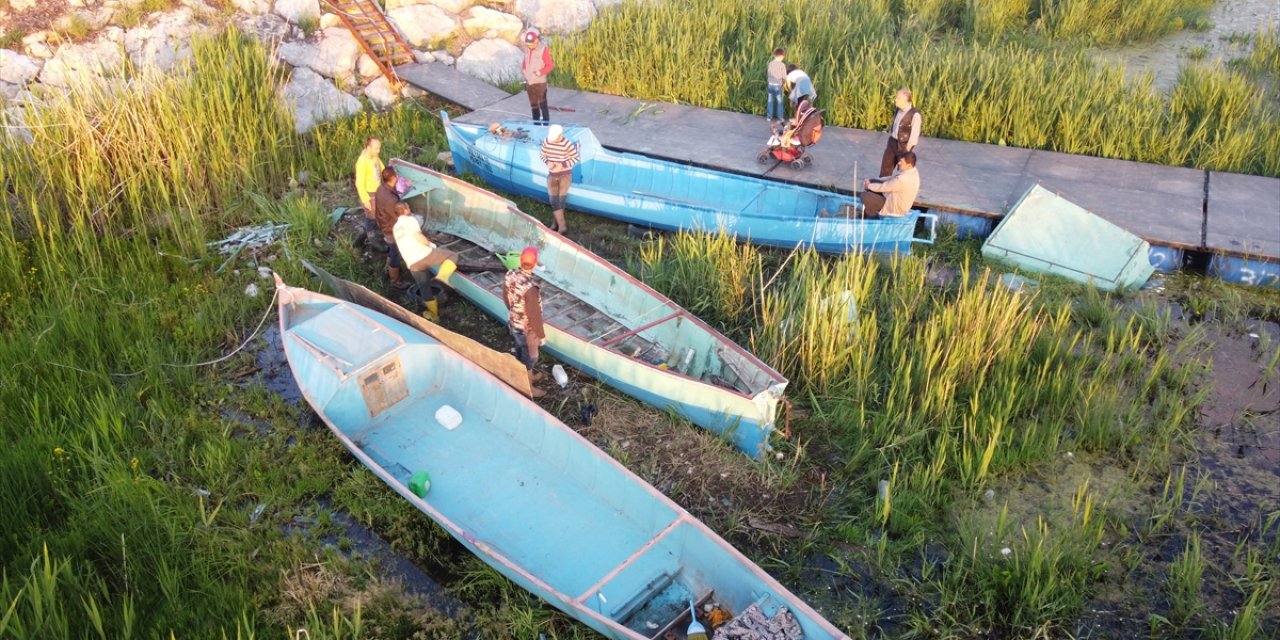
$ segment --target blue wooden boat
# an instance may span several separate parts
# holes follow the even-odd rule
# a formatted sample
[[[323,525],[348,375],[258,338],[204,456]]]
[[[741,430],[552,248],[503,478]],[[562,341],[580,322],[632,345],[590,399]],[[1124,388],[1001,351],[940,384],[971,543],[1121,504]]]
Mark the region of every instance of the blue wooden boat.
[[[412,183],[412,190],[403,196],[417,214],[423,215],[426,231],[448,234],[442,246],[459,254],[461,263],[479,262],[495,254],[518,252],[527,246],[538,247],[540,265],[535,272],[541,283],[548,351],[565,362],[649,404],[672,411],[726,438],[747,454],[758,458],[767,450],[787,381],[782,375],[696,317],[619,268],[552,231],[517,208],[511,201],[461,180],[394,158],[389,164]],[[503,270],[453,274],[449,282],[460,294],[503,323],[508,319],[502,296]]]
[[[569,208],[649,227],[668,230],[722,231],[747,242],[790,249],[802,244],[830,254],[857,251],[909,254],[913,242],[933,243],[937,216],[912,210],[906,217],[874,220],[849,219],[834,215],[859,203],[856,197],[756,177],[741,175],[605,149],[588,128],[565,125],[563,134],[578,145],[581,157],[568,198]],[[472,172],[500,190],[545,200],[547,172],[538,155],[547,127],[507,122],[502,128],[517,135],[500,135],[480,126],[453,122],[442,112],[444,127],[458,173]],[[914,236],[918,219],[927,221],[927,237]],[[823,211],[836,217],[821,217]]]
[[[686,602],[716,600],[735,614],[755,603],[770,617],[786,607],[809,640],[847,637],[693,516],[523,396],[438,341],[380,313],[277,281],[279,318],[284,351],[305,398],[352,454],[398,493],[500,573],[608,638],[634,640],[663,637],[667,630],[688,625]]]

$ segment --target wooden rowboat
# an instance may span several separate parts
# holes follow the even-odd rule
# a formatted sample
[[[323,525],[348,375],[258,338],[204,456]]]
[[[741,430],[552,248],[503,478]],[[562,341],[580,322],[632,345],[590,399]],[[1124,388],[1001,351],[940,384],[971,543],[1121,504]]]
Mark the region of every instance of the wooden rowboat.
[[[404,196],[415,212],[423,216],[427,231],[447,234],[443,247],[459,253],[461,263],[476,262],[532,246],[538,248],[540,265],[535,271],[542,289],[548,351],[573,366],[649,404],[672,411],[724,437],[750,456],[759,457],[769,449],[769,440],[787,381],[775,370],[661,294],[605,260],[546,228],[506,199],[461,180],[394,158],[389,164],[412,183],[412,190]],[[456,291],[505,324],[508,314],[502,299],[503,270],[455,273],[449,281]]]
[[[693,516],[516,391],[433,338],[387,316],[348,302],[277,282],[282,347],[305,398],[352,454],[398,493],[500,573],[608,638],[634,640],[657,638],[688,625],[687,602],[716,601],[736,614],[756,604],[767,615],[794,619],[808,640],[847,637]]]
[[[937,216],[913,210],[903,217],[872,220],[850,219],[837,215],[858,203],[853,196],[760,178],[699,167],[604,148],[588,128],[564,125],[564,135],[579,145],[580,159],[567,200],[570,208],[647,227],[669,230],[723,231],[745,242],[791,249],[802,244],[830,254],[856,251],[907,254],[913,243],[933,243]],[[538,156],[548,127],[522,122],[503,123],[507,135],[491,133],[486,127],[453,122],[442,112],[444,127],[458,174],[472,172],[499,190],[541,199],[546,199],[547,169]],[[926,220],[927,237],[916,237],[917,220]]]

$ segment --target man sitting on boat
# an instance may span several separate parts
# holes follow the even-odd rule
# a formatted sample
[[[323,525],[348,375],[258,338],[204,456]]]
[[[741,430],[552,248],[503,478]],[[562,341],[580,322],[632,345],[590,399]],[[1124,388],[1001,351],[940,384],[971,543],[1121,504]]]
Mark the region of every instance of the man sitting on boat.
[[[439,321],[439,301],[449,279],[457,268],[457,254],[437,246],[424,234],[420,220],[414,216],[408,203],[400,202],[395,205],[397,217],[393,227],[394,241],[403,263],[407,265],[425,305],[424,315],[428,320]],[[430,278],[430,267],[440,267],[434,279]]]
[[[540,298],[540,290],[534,279],[533,270],[537,266],[538,253],[535,247],[527,247],[521,252],[519,268],[508,271],[504,279],[504,302],[509,310],[508,329],[515,345],[516,356],[529,370],[533,399],[545,396],[545,391],[534,386],[543,376],[535,370],[541,345],[546,342]]]
[[[908,151],[903,153],[891,175],[873,179],[864,180],[864,190],[858,195],[864,207],[861,216],[866,219],[877,219],[881,217],[903,217],[909,212],[914,203],[919,191],[920,179],[916,166],[916,153]]]

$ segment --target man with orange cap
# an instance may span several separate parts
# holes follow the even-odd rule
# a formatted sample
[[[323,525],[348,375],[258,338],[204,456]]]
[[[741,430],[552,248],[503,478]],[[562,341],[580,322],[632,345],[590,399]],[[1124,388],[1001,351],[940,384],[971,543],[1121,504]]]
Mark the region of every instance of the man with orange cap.
[[[549,49],[541,41],[540,34],[537,29],[531,27],[523,34],[522,38],[527,48],[522,59],[521,69],[525,82],[533,119],[535,124],[547,124],[549,120],[549,109],[547,99],[548,77],[554,67],[554,62]]]
[[[539,346],[546,343],[540,299],[540,290],[535,281],[533,271],[538,261],[538,250],[533,247],[527,247],[521,252],[519,268],[508,271],[504,279],[504,301],[509,311],[508,328],[515,345],[516,356],[529,370],[533,398],[542,397],[546,392],[534,386],[542,378],[542,374],[535,371],[539,353]]]

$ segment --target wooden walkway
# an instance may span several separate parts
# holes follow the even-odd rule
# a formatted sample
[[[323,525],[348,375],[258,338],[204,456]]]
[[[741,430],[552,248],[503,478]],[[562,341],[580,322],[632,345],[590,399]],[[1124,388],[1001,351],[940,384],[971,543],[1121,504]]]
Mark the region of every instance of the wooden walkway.
[[[1035,182],[1158,246],[1280,261],[1280,179],[1235,174],[923,137],[917,149],[922,185],[917,204],[931,209],[998,219]],[[814,164],[798,172],[785,165],[757,164],[756,157],[770,134],[764,117],[570,90],[553,87],[548,90],[553,122],[589,127],[605,147],[845,192],[853,190],[856,165],[858,181],[878,171],[886,133],[827,126],[821,142],[812,148]],[[528,119],[528,103],[524,94],[511,95],[439,63],[398,67],[401,77],[447,100],[473,110],[457,121],[482,124],[513,119]]]

